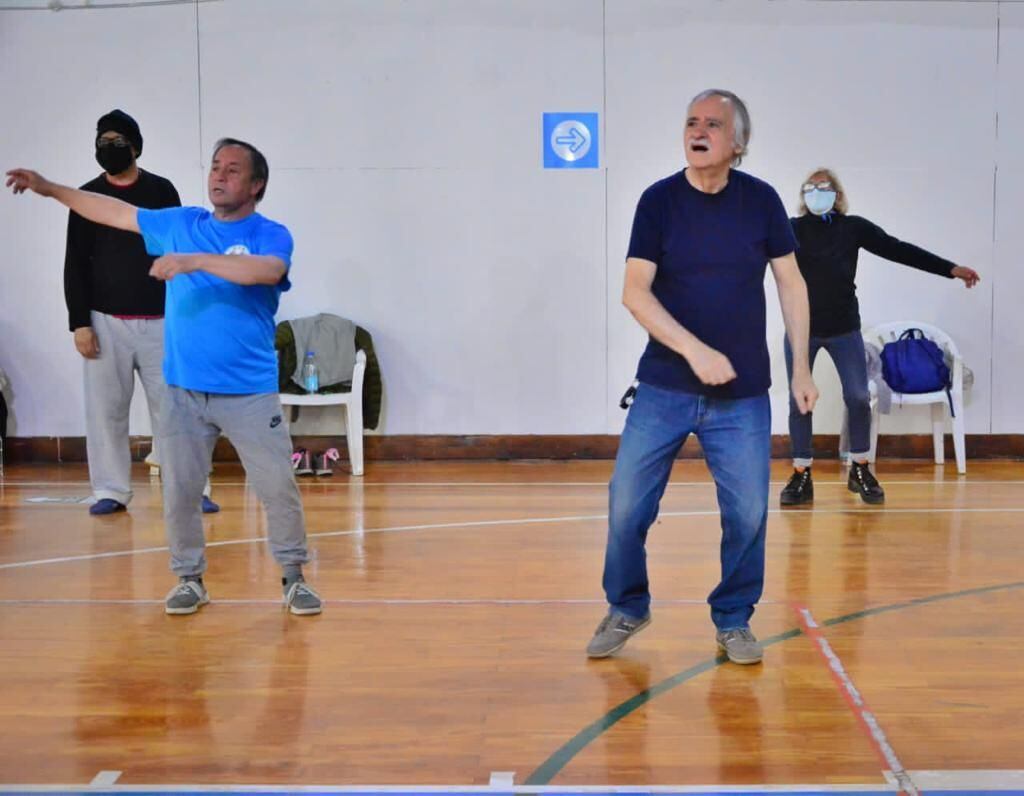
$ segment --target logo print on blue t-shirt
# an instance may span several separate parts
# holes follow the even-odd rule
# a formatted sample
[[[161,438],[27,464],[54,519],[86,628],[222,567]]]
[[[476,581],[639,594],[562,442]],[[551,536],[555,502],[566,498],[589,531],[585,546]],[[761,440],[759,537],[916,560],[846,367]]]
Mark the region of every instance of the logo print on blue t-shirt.
[[[250,253],[249,249],[243,244],[235,244],[228,248],[224,253],[226,255],[249,255]]]
[[[276,415],[271,418],[270,424],[270,428],[274,428],[278,426],[282,421],[282,415]]]

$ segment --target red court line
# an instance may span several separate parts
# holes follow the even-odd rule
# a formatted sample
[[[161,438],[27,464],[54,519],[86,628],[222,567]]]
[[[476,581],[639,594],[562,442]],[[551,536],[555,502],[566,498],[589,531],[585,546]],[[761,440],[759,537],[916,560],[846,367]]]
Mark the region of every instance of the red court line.
[[[802,630],[811,641],[828,668],[830,675],[847,705],[853,713],[880,760],[893,773],[905,796],[920,796],[920,792],[916,787],[892,747],[879,723],[837,655],[821,632],[820,627],[807,607],[798,603],[792,603],[791,607],[796,614]]]

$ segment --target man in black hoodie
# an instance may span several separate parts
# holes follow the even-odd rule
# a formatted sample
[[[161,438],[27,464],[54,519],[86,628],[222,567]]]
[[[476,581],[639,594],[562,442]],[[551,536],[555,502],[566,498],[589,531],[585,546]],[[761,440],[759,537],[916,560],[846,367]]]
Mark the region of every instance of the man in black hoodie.
[[[69,216],[64,276],[66,301],[76,348],[84,359],[84,388],[86,408],[87,455],[95,502],[89,509],[94,516],[124,511],[132,496],[130,480],[129,413],[137,371],[145,391],[156,439],[160,400],[166,388],[162,372],[165,283],[148,275],[153,262],[140,235],[95,224],[72,212]],[[97,160],[105,172],[81,187],[85,190],[115,197],[139,207],[154,209],[180,206],[179,194],[169,180],[138,168],[137,161],[143,151],[143,139],[137,122],[122,110],[114,110],[98,119],[95,143]],[[204,511],[217,511],[217,506],[204,495]]]

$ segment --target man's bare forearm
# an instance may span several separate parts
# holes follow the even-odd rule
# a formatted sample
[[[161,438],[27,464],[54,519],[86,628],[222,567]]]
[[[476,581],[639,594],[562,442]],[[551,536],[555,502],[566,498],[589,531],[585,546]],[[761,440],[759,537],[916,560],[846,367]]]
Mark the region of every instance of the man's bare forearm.
[[[778,284],[778,291],[783,318],[793,357],[793,373],[809,372],[808,346],[810,313],[806,285],[802,278],[787,280]]]
[[[137,207],[118,199],[54,183],[48,182],[40,193],[55,199],[79,215],[98,224],[132,232],[139,232],[137,221]]]
[[[701,344],[700,340],[679,323],[665,308],[650,290],[635,288],[626,290],[623,299],[623,303],[640,325],[656,340],[685,358],[689,359],[696,347]]]
[[[277,257],[266,255],[223,255],[197,254],[199,269],[240,285],[277,285],[287,270],[283,261]]]

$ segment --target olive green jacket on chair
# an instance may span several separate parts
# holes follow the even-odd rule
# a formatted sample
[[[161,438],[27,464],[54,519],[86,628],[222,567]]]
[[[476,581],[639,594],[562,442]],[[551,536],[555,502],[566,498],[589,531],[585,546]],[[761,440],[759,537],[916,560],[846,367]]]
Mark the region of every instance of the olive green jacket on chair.
[[[364,429],[375,429],[379,423],[382,401],[382,383],[380,367],[373,345],[372,336],[363,328],[357,325],[355,336],[355,348],[365,352],[367,361],[362,394],[363,422]],[[295,384],[291,377],[296,368],[297,360],[293,331],[289,321],[283,321],[276,326],[275,343],[279,364],[279,393],[303,394],[302,388]],[[351,380],[335,384],[321,385],[318,392],[326,394],[351,392]]]

